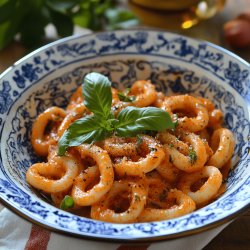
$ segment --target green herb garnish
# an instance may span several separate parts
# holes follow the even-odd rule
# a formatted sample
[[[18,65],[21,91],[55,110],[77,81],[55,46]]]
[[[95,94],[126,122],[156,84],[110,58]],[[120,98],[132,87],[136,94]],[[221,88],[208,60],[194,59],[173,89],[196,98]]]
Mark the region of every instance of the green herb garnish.
[[[133,102],[136,98],[136,97],[132,95],[130,96],[128,95],[130,91],[130,88],[126,88],[124,93],[120,92],[118,92],[118,96],[120,101],[127,102]]]
[[[194,151],[192,147],[189,149],[189,156],[191,164],[193,165],[197,159],[197,155],[195,151]]]
[[[174,117],[173,121],[174,125],[174,129],[173,130],[175,131],[179,124],[178,119],[178,115],[176,114],[174,114]]]
[[[166,129],[173,129],[174,125],[169,114],[163,110],[155,107],[138,108],[130,106],[125,108],[119,113],[117,117],[114,116],[111,111],[112,98],[111,89],[111,83],[108,78],[98,73],[88,73],[83,80],[83,87],[84,104],[94,114],[83,117],[71,124],[61,137],[58,144],[59,146],[58,155],[64,155],[68,147],[73,146],[77,146],[83,143],[92,143],[96,141],[100,141],[114,134],[118,136],[127,137],[131,137],[136,135],[141,132],[148,131],[163,131]]]
[[[140,201],[140,196],[139,195],[135,195],[135,201],[138,202]]]
[[[72,208],[74,205],[74,201],[72,197],[68,195],[66,195],[62,201],[60,205],[60,208],[64,210],[66,210]]]

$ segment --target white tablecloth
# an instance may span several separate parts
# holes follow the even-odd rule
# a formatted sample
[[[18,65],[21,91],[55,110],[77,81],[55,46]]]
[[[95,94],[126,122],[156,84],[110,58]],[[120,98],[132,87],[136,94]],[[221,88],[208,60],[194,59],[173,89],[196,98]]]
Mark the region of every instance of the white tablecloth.
[[[200,250],[210,242],[221,230],[228,225],[223,225],[212,230],[207,231],[194,235],[172,240],[149,243],[129,244],[86,240],[81,238],[76,238],[55,233],[33,224],[16,215],[0,204],[0,250],[47,250],[92,250],[96,249],[105,250],[159,250],[167,249],[172,250]]]

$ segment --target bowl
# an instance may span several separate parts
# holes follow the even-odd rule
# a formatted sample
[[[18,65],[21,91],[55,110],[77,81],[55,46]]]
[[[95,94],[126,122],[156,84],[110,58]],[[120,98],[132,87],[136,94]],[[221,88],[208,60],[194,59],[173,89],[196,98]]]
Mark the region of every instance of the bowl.
[[[189,235],[216,227],[233,219],[248,208],[250,203],[250,168],[249,145],[250,125],[249,121],[250,99],[250,67],[248,63],[235,55],[215,45],[174,34],[156,30],[127,30],[121,31],[99,33],[62,39],[38,49],[17,62],[0,76],[0,115],[1,137],[0,188],[0,199],[3,204],[22,217],[51,230],[81,237],[110,240],[145,241],[174,238]],[[65,106],[74,90],[80,85],[85,74],[93,71],[103,73],[112,80],[114,87],[129,86],[137,79],[150,79],[155,84],[157,89],[169,94],[182,93],[189,93],[211,99],[224,112],[226,126],[233,131],[236,141],[235,151],[232,162],[234,166],[227,181],[227,190],[220,198],[208,205],[182,217],[170,220],[148,223],[115,224],[98,221],[75,215],[52,206],[37,192],[26,183],[25,174],[30,165],[39,159],[33,152],[30,142],[30,133],[32,125],[37,115],[50,106]]]

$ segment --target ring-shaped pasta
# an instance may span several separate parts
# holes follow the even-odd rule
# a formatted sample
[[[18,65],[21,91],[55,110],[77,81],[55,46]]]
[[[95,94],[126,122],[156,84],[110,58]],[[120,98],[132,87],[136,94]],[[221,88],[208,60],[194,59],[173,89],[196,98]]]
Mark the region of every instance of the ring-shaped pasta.
[[[51,193],[51,199],[53,203],[56,207],[60,207],[60,205],[65,196],[65,195],[69,195],[70,191],[70,189],[65,190],[60,192]]]
[[[197,99],[199,99],[206,108],[208,111],[209,117],[209,121],[207,126],[215,130],[216,129],[221,128],[223,120],[223,114],[221,110],[219,109],[215,109],[215,105],[213,104],[211,100],[201,97],[197,97]]]
[[[116,116],[117,116],[121,110],[129,106],[131,106],[131,103],[130,102],[126,102],[120,101],[116,103],[111,107],[112,113]]]
[[[58,137],[61,137],[65,131],[66,130],[67,130],[71,123],[72,123],[76,120],[82,117],[83,114],[86,109],[85,105],[82,103],[78,104],[77,104],[73,110],[72,108],[72,111],[66,115],[66,116],[63,120],[58,129],[57,132]]]
[[[164,102],[165,98],[165,94],[162,92],[158,92],[157,90],[156,94],[157,96],[155,102],[151,105],[159,108],[162,108],[162,103]]]
[[[197,117],[186,117],[188,116],[180,117],[178,119],[178,128],[181,128],[191,132],[197,132],[205,128],[207,125],[209,121],[209,117],[208,112],[206,108],[199,99],[196,98],[188,95],[176,95],[178,96],[173,96],[165,98],[164,103],[163,101],[162,108],[164,109],[168,112],[173,116],[175,110],[181,110],[194,113]]]
[[[209,120],[208,127],[213,129],[214,130],[218,129],[222,127],[223,118],[223,114],[221,110],[219,109],[215,109],[210,112],[209,113]]]
[[[112,105],[111,109],[113,114],[116,116],[118,115],[121,110],[128,106],[131,106],[131,102],[125,102],[120,100],[119,95],[118,96],[119,91],[113,88],[111,89],[112,93]]]
[[[54,158],[53,162],[41,163],[37,163],[32,165],[28,170],[26,174],[26,179],[29,184],[36,188],[45,192],[50,193],[60,192],[68,189],[72,186],[74,179],[78,173],[78,169],[77,162],[70,157],[64,156],[62,157],[58,157]]]
[[[71,195],[71,193],[73,185],[68,189],[60,192],[51,193],[51,198],[54,204],[58,207],[60,207],[61,204],[66,195]],[[81,176],[84,170],[83,165],[79,160],[78,157],[75,157],[75,160],[78,161],[79,161],[78,169],[78,173],[74,181]],[[85,171],[91,172],[92,175],[95,174],[94,178],[95,177],[99,177],[99,171],[97,167],[96,166],[92,166],[94,167],[88,168]],[[71,210],[75,210],[80,208],[82,207],[76,204],[75,202],[72,208],[69,209]],[[88,181],[87,185],[89,184],[90,180],[86,180]],[[53,158],[51,159],[53,162]],[[92,177],[91,180],[93,179]],[[53,155],[51,156],[53,157]]]
[[[182,141],[186,142],[191,145],[193,151],[189,151],[188,155],[181,152],[178,147],[176,149],[175,146],[174,141],[176,141],[179,139],[176,137],[172,137],[175,138],[172,145],[168,147],[168,151],[170,156],[170,160],[174,165],[176,167],[179,169],[189,173],[197,171],[203,168],[207,160],[207,156],[206,149],[205,145],[202,139],[197,135],[193,133],[180,133]],[[164,132],[159,134],[163,142],[166,140],[168,144],[169,133],[168,132]],[[190,152],[192,152],[192,155],[190,155]]]
[[[71,97],[68,105],[66,109],[68,111],[74,110],[76,105],[83,103],[83,97],[82,90],[82,86],[79,86],[75,92],[73,93]]]
[[[127,156],[136,155],[138,150],[137,147],[136,142],[137,144],[137,139],[134,137],[128,137],[130,138],[113,136],[112,137],[105,139],[103,143],[103,148],[112,156],[118,157],[119,156]]]
[[[206,166],[200,171],[195,173],[184,175],[181,179],[178,185],[179,189],[192,198],[198,206],[203,205],[210,201],[217,193],[222,183],[222,175],[220,171],[216,167],[212,166]],[[204,184],[199,188],[199,190],[192,192],[191,190],[192,184],[193,184],[198,181],[204,179],[204,178],[208,178]]]
[[[53,203],[56,207],[60,208],[62,202],[66,195],[70,195],[71,191],[71,188],[60,192],[51,193],[51,199]],[[76,204],[75,204],[68,210],[72,211],[70,210],[76,210],[80,208],[82,208]]]
[[[179,137],[167,132],[161,132],[157,134],[157,138],[164,146],[164,150],[167,150],[168,146],[170,148],[174,148],[179,149],[177,150],[183,154],[187,155],[189,152],[189,145],[188,145],[184,142],[178,139]]]
[[[92,166],[88,168],[85,171],[80,173],[75,179],[71,193],[75,203],[79,206],[87,206],[100,200],[104,194],[102,193],[98,193],[95,189],[95,185],[94,185],[99,178],[100,176],[100,172],[97,166]],[[84,192],[87,193],[84,200],[79,198],[79,192],[78,188],[79,189]],[[87,189],[91,184],[92,188],[88,190]],[[82,196],[80,196],[80,198],[82,198]]]
[[[120,103],[119,95],[118,94],[118,90],[114,88],[111,88],[112,96],[112,106],[118,103],[119,101]]]
[[[144,80],[134,82],[129,92],[125,91],[124,95],[134,96],[136,100],[129,102],[123,101],[117,89],[112,88],[112,104],[111,113],[116,117],[121,110],[129,105],[138,107],[153,106],[159,107],[168,111],[174,120],[178,119],[179,124],[175,130],[158,134],[155,138],[140,134],[141,140],[134,138],[124,138],[113,136],[102,141],[69,148],[63,157],[57,156],[58,148],[58,140],[71,123],[91,112],[83,105],[82,87],[78,88],[71,98],[66,111],[51,107],[51,117],[46,110],[46,115],[32,132],[32,139],[38,144],[48,141],[46,148],[38,155],[47,156],[47,163],[38,163],[31,166],[27,173],[27,182],[36,188],[50,194],[54,203],[59,207],[65,195],[71,195],[74,200],[74,205],[72,209],[81,208],[81,215],[104,221],[118,223],[125,223],[164,220],[174,218],[190,212],[216,198],[225,190],[225,186],[221,184],[223,176],[227,177],[233,152],[234,144],[233,135],[222,129],[222,112],[216,109],[214,104],[208,99],[183,95],[167,97],[162,93],[155,90],[155,86],[148,81]],[[171,189],[178,186],[183,190]],[[33,136],[37,134],[41,135],[38,139]],[[206,162],[213,163],[208,167]],[[213,137],[209,131],[214,131]],[[91,205],[91,214],[88,213]],[[118,181],[117,179],[126,176]]]
[[[72,197],[75,203],[81,206],[88,206],[99,201],[110,189],[112,187],[114,179],[114,173],[112,163],[110,158],[107,152],[101,148],[95,145],[82,144],[82,145],[76,147],[82,157],[90,157],[95,160],[96,164],[99,169],[100,175],[100,179],[99,183],[95,185],[89,190],[85,191],[86,185],[83,178],[77,178],[73,185],[72,192]],[[91,174],[88,171],[86,174],[87,175]]]
[[[50,121],[55,121],[60,119],[64,119],[66,115],[66,111],[60,108],[56,107],[52,107],[47,109],[42,113],[38,116],[33,125],[31,133],[31,141],[33,148],[37,155],[42,156],[47,156],[48,154],[48,149],[50,145],[55,144],[58,138],[57,139],[57,134],[51,135],[47,138],[46,139],[45,132],[46,128]]]
[[[128,159],[127,157],[123,157],[121,161],[117,163],[114,163],[115,172],[120,176],[129,175],[135,176],[134,175],[140,176],[151,171],[157,167],[163,159],[165,155],[163,148],[159,145],[156,140],[149,136],[144,135],[142,136],[141,136],[143,143],[145,143],[149,151],[149,153],[143,158],[136,162]]]
[[[198,135],[202,138],[200,139],[206,140],[210,145],[211,136],[207,129],[207,128],[204,129],[196,133]]]
[[[130,90],[130,94],[136,96],[136,98],[133,102],[133,105],[139,107],[144,107],[148,106],[152,104],[156,101],[157,95],[157,91],[156,93],[155,87],[150,81],[146,80],[138,80],[140,81],[136,81],[132,86]]]
[[[56,207],[60,207],[61,203],[63,200],[65,196],[70,194],[70,189],[66,189],[66,190],[59,192],[51,193],[51,199],[53,203]]]
[[[124,179],[119,181],[115,181],[111,189],[107,194],[99,203],[95,204],[91,207],[91,218],[108,222],[119,223],[128,223],[136,221],[137,217],[140,215],[143,210],[146,203],[147,193],[147,189],[144,182],[143,184],[141,180],[128,180]],[[129,206],[126,211],[120,212],[119,213],[113,210],[110,203],[114,202],[114,198],[120,196],[122,199],[121,194],[125,192],[129,192],[129,196],[131,197],[130,201]]]
[[[54,159],[57,159],[58,153],[58,149],[57,145],[53,145],[53,144],[49,146],[47,158],[47,162],[49,162],[53,163]]]
[[[206,152],[208,157],[208,160],[213,154],[214,153],[212,149],[209,145],[209,143],[211,139],[210,137],[211,137],[207,130],[208,129],[204,129],[200,131],[197,134],[203,141],[206,148]]]
[[[148,185],[148,189],[147,204],[153,205],[154,207],[165,208],[166,204],[165,205],[165,200],[168,192],[171,188],[171,184],[165,181],[157,171],[153,171],[147,174],[146,175],[146,181]]]
[[[170,154],[168,148],[169,146],[164,145],[163,147],[164,149],[165,154],[165,158],[163,160],[156,169],[157,172],[166,180],[171,183],[176,182],[179,176],[180,170],[173,165],[170,161]]]
[[[208,111],[209,112],[214,110],[215,108],[215,106],[212,101],[206,98],[202,97],[194,97],[196,98],[205,106]]]
[[[168,192],[166,200],[167,199],[171,200],[175,199],[177,204],[169,208],[163,209],[154,208],[146,207],[142,212],[138,218],[139,222],[148,222],[155,221],[166,220],[182,216],[186,214],[190,213],[194,211],[196,207],[195,203],[190,197],[179,190],[175,189],[173,189]]]
[[[212,155],[208,162],[208,165],[212,165],[218,168],[220,168],[228,162],[228,160],[232,157],[234,150],[235,142],[233,134],[231,131],[225,128],[221,128],[214,131],[211,140],[211,146],[215,153]]]
[[[70,157],[74,160],[77,165],[78,170],[78,174],[84,170],[85,169],[85,165],[81,160],[81,159],[78,153],[72,148],[70,149],[69,149],[66,155],[66,156]],[[58,157],[58,147],[55,145],[50,145],[49,148],[48,152],[47,161],[48,162],[51,164],[57,164],[57,162],[60,157]]]

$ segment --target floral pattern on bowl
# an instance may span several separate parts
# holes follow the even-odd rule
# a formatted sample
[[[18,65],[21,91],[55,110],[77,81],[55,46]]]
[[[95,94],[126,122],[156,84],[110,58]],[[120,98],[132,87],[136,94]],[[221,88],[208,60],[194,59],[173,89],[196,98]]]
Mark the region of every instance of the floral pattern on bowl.
[[[250,66],[240,58],[216,46],[178,35],[165,32],[142,30],[108,32],[63,39],[46,46],[32,53],[19,61],[0,76],[0,115],[1,137],[0,188],[0,200],[10,208],[30,220],[57,231],[86,237],[119,240],[155,240],[159,238],[170,238],[193,233],[206,229],[231,219],[238,213],[248,207],[250,202],[250,170],[249,143],[250,125],[249,121],[250,89]],[[54,105],[65,107],[71,94],[81,83],[82,77],[87,73],[93,71],[100,72],[112,79],[114,87],[129,86],[137,79],[151,79],[156,85],[157,89],[167,94],[178,93],[189,93],[210,98],[225,114],[225,125],[235,133],[236,147],[233,162],[235,167],[232,171],[228,180],[226,193],[213,203],[190,214],[172,220],[150,223],[116,224],[102,222],[80,217],[58,209],[50,204],[25,182],[25,174],[29,165],[40,159],[33,153],[29,139],[32,124],[37,115],[47,108]]]

